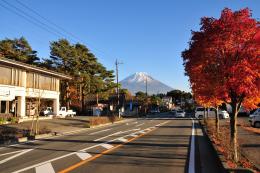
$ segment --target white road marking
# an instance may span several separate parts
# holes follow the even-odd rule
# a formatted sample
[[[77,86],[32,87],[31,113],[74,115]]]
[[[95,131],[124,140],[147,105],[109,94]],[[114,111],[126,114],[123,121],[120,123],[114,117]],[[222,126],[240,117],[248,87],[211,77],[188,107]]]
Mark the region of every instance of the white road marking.
[[[133,129],[125,131],[121,131],[108,135],[94,140],[95,142],[98,141],[102,140],[108,137],[109,137],[120,134],[127,133],[127,132],[140,130],[140,128],[136,129]]]
[[[132,137],[137,137],[139,135],[133,134],[129,135]]]
[[[94,140],[95,142],[98,141],[102,140],[111,136],[115,135],[120,134],[120,131],[115,133],[99,138]]]
[[[122,137],[120,138],[118,138],[118,140],[123,142],[127,142],[128,140]]]
[[[99,146],[101,146],[107,149],[109,149],[113,148],[113,145],[107,144],[108,143],[104,143]]]
[[[195,130],[194,121],[192,118],[192,127],[191,142],[190,149],[189,164],[189,168],[188,173],[195,173]]]
[[[19,151],[10,152],[2,154],[0,154],[0,156],[3,156],[11,154],[23,152],[25,150],[17,150]]]
[[[47,161],[32,165],[19,170],[12,172],[15,173],[20,173],[28,170],[42,165],[48,163],[61,159],[65,158],[74,154],[78,152],[71,152],[73,153],[69,153],[65,155],[48,160]],[[90,147],[85,148],[78,151],[79,152],[83,152],[96,147],[101,145],[99,144],[95,144],[97,145],[94,145]],[[120,137],[121,138],[123,138],[134,134],[137,132],[133,132],[135,133],[124,135],[126,136]],[[115,139],[109,141],[107,142],[112,142],[118,140],[120,138],[115,138]]]
[[[141,126],[145,123],[141,123],[141,124],[135,126],[137,127]]]
[[[81,160],[85,160],[91,157],[93,156],[86,152],[77,152],[76,154]]]
[[[92,135],[97,134],[103,132],[111,130],[111,127],[110,129],[106,129],[95,132],[89,134]]]
[[[139,131],[138,133],[144,134],[147,133],[143,130]]]
[[[27,153],[28,152],[32,151],[34,149],[28,149],[24,150],[21,150],[23,151],[19,153],[5,159],[0,161],[0,164],[2,164],[8,161],[20,156]]]
[[[137,122],[130,123],[133,124],[137,124],[139,122],[135,121]]]
[[[36,173],[55,173],[54,168],[53,168],[51,163],[47,163],[43,165],[39,165],[41,166],[35,168]]]

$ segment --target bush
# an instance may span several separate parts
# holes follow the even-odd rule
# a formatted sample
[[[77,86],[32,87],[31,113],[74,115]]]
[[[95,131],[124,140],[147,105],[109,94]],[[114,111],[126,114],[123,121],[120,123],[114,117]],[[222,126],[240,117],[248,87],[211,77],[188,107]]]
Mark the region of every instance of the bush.
[[[12,123],[16,123],[17,122],[17,118],[15,117],[9,117],[8,120],[9,121]]]
[[[117,117],[117,116],[111,115],[113,116],[98,117],[92,117],[90,118],[88,124],[87,122],[86,126],[88,129],[89,127],[103,124],[110,123],[115,123],[113,122],[121,120]]]
[[[0,124],[5,124],[6,122],[6,118],[0,117]]]

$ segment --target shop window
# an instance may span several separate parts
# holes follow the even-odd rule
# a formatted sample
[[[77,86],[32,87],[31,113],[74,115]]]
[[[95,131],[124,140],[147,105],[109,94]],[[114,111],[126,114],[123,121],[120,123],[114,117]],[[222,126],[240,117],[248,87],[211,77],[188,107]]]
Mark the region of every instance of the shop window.
[[[7,67],[0,66],[1,77],[0,78],[0,84],[11,85],[12,79],[12,69]]]

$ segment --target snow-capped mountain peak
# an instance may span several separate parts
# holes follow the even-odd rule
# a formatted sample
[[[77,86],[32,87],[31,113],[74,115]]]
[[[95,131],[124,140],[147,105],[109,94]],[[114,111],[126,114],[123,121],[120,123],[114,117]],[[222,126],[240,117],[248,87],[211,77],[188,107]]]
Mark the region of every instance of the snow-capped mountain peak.
[[[131,82],[147,82],[145,81],[149,82],[153,80],[151,76],[147,75],[149,74],[145,72],[136,72],[134,75],[130,76],[128,81]]]
[[[132,75],[131,75],[120,82],[122,86],[122,87],[127,89],[133,94],[134,94],[139,91],[141,91],[145,92],[146,88],[146,80],[147,82],[147,86],[148,94],[152,94],[165,93],[171,90],[172,90],[172,88],[155,79],[145,72],[137,72]]]

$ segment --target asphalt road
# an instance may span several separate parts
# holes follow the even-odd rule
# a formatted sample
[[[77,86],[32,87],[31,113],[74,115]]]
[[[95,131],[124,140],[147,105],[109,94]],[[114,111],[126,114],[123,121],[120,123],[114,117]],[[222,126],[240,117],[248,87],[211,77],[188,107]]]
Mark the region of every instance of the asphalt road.
[[[204,172],[222,172],[221,167],[217,164],[218,160],[214,155],[196,120],[186,119],[178,119],[172,118],[170,114],[161,114],[149,118],[135,119],[121,123],[88,130],[68,135],[38,140],[29,143],[7,146],[0,149],[0,172],[30,172],[35,173],[72,172],[82,172],[107,173],[122,172],[127,173],[140,172],[159,173],[168,172],[180,173],[185,172],[191,173]]]

